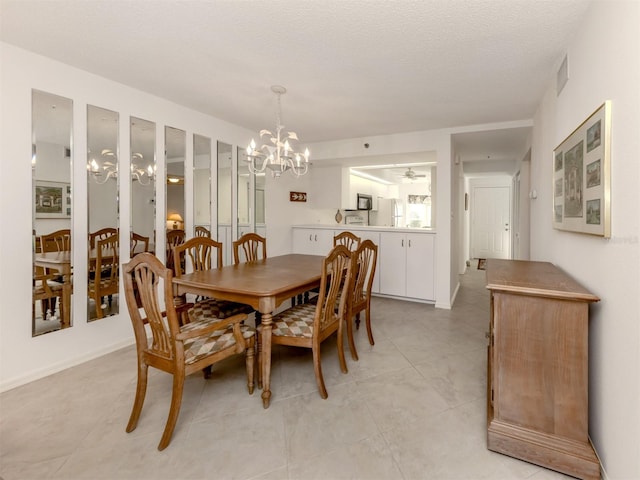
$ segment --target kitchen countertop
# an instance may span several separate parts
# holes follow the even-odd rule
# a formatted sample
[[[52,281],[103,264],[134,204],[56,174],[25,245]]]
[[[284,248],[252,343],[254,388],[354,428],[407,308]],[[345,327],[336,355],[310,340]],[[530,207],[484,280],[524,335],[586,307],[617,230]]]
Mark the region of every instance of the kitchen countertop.
[[[390,232],[426,233],[433,234],[437,232],[432,228],[405,228],[401,227],[379,226],[352,225],[339,224],[335,223],[333,224],[313,224],[293,225],[292,228],[305,228],[324,229],[339,230],[360,231],[358,230],[367,231]]]

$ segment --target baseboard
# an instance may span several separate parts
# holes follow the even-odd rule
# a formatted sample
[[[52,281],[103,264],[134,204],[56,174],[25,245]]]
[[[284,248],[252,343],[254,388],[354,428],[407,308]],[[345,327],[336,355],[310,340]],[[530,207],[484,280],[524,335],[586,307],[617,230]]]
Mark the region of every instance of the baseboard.
[[[135,340],[132,335],[130,339],[123,340],[115,343],[79,356],[54,364],[38,370],[29,372],[28,374],[16,377],[0,383],[0,393],[4,392],[59,372],[113,352],[123,348],[134,344]]]
[[[602,460],[599,455],[596,449],[590,436],[588,436],[589,443],[590,443],[596,456],[598,459],[600,466],[600,468],[601,480],[609,480],[609,478],[605,470]]]
[[[457,282],[456,286],[453,293],[451,297],[450,303],[450,307],[448,308],[452,308],[451,307],[454,303],[460,288],[460,282]]]

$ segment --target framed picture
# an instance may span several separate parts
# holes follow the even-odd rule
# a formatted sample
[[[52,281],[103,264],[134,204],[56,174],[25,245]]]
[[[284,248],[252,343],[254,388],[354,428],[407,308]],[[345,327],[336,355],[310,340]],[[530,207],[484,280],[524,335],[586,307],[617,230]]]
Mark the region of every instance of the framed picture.
[[[553,226],[557,229],[600,236],[610,238],[610,162],[611,112],[610,101],[606,101],[565,139],[554,151],[553,160]]]
[[[34,192],[34,201],[36,218],[70,218],[71,214],[71,188],[69,183],[53,182],[36,180]]]

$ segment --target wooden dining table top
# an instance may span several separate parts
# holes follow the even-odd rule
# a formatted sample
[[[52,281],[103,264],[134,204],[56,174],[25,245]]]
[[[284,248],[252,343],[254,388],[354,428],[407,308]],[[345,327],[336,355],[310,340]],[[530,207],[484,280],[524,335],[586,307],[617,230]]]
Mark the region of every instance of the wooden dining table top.
[[[252,306],[262,313],[269,313],[284,300],[319,285],[323,256],[294,254],[287,254],[257,261],[185,274],[178,278],[174,277],[173,281],[178,289],[178,294],[189,293],[214,296],[222,299],[242,302]]]

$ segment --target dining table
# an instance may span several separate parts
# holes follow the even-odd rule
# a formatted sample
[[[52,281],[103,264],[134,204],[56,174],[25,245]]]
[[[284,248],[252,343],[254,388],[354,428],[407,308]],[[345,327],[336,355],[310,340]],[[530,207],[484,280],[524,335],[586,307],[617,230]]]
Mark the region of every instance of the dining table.
[[[62,287],[61,328],[66,328],[71,326],[70,321],[71,299],[72,284],[71,275],[71,253],[69,250],[61,251],[36,253],[34,257],[34,264],[37,266],[57,271],[62,275],[63,281]]]
[[[261,314],[261,341],[260,350],[262,369],[262,400],[264,409],[269,407],[271,395],[270,383],[271,361],[271,341],[273,312],[285,301],[310,290],[320,285],[323,256],[294,254],[287,254],[254,261],[184,274],[179,278],[173,280],[176,295],[193,294],[241,303],[249,305]]]

